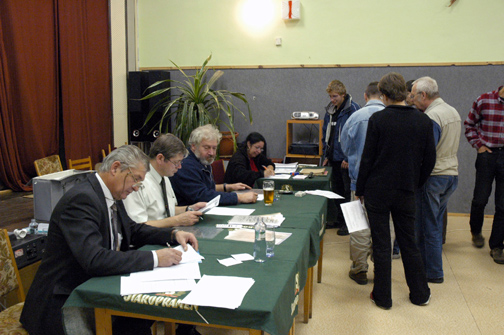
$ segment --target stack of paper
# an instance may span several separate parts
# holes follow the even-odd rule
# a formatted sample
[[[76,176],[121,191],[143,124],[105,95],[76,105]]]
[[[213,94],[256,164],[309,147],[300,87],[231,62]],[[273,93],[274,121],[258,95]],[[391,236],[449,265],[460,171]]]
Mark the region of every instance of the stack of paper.
[[[182,300],[183,304],[224,308],[231,309],[235,309],[240,306],[246,294],[255,282],[253,278],[247,278],[227,276],[216,276],[204,275],[193,290]]]
[[[228,222],[230,224],[242,225],[246,225],[253,226],[257,221],[260,217],[262,219],[266,226],[275,227],[279,227],[285,218],[280,212],[275,214],[258,216],[256,215],[250,215],[246,216],[242,215],[233,216]]]
[[[275,174],[290,174],[294,172],[296,172],[298,164],[297,162],[293,163],[289,163],[287,164],[279,163],[275,163]]]
[[[184,253],[180,245],[176,249],[183,252],[181,263],[170,267],[159,267],[149,271],[144,271],[132,273],[128,276],[121,277],[121,295],[137,294],[142,293],[152,293],[174,291],[191,291],[196,284],[194,279],[200,279],[201,275],[199,267],[199,262],[205,258],[201,256],[188,244],[188,250]]]
[[[229,232],[228,236],[225,237],[225,239],[246,242],[254,242],[255,236],[255,229],[249,229],[245,228],[243,229],[237,229]],[[291,233],[280,232],[276,231],[275,234],[275,245],[279,245],[289,237],[293,234]]]

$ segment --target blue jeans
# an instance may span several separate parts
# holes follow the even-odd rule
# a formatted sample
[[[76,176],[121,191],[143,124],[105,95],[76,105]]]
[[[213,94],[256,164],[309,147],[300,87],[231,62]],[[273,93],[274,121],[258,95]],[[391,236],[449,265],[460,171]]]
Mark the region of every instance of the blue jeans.
[[[415,229],[416,241],[422,255],[423,260],[426,272],[427,278],[435,279],[444,277],[442,262],[443,219],[449,198],[456,189],[458,184],[458,176],[442,175],[438,176],[430,176],[422,187],[417,191],[416,198],[416,212]]]
[[[471,207],[470,221],[471,233],[474,235],[481,233],[484,217],[484,210],[492,190],[492,186],[494,179],[496,183],[495,196],[495,212],[491,235],[489,241],[489,245],[491,249],[496,248],[504,248],[504,155],[504,148],[492,149],[492,153],[485,152],[478,154],[475,165],[476,169],[476,178],[474,192]]]

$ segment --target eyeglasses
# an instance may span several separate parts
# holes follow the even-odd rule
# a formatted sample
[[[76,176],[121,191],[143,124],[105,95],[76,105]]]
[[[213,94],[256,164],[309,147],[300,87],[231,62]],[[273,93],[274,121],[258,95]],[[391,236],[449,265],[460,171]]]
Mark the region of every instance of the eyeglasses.
[[[264,148],[263,148],[256,146],[252,146],[251,148],[258,151],[263,152],[264,152]]]
[[[176,167],[182,167],[182,160],[178,161],[179,162],[174,162],[169,159],[166,160],[168,161],[174,165]]]
[[[138,189],[142,186],[142,182],[139,182],[134,175],[130,167],[128,167],[129,171],[128,175],[129,174],[131,174],[132,177],[135,183],[135,184],[132,185],[132,187]]]

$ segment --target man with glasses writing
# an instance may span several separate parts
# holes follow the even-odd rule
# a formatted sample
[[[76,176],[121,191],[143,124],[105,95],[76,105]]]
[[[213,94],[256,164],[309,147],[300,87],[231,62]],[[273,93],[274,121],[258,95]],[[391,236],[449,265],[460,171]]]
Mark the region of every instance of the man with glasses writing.
[[[93,277],[125,274],[178,264],[182,258],[182,252],[171,248],[165,248],[167,244],[180,244],[186,249],[189,242],[197,251],[198,243],[193,234],[168,228],[157,228],[143,224],[138,224],[129,218],[122,202],[128,195],[138,190],[149,168],[149,158],[136,146],[125,145],[115,150],[106,157],[96,174],[92,174],[84,181],[76,185],[64,194],[54,209],[50,221],[45,252],[39,268],[28,293],[20,320],[26,330],[33,335],[70,334],[91,334],[94,324],[94,310],[89,308],[69,308],[62,312],[62,307],[74,288]],[[114,317],[113,322],[113,334],[151,334],[150,329],[152,321],[119,317]],[[133,250],[130,246],[140,247],[147,244],[154,245],[164,245],[165,247],[154,251]]]
[[[142,185],[138,191],[130,195],[124,202],[128,215],[135,221],[158,227],[190,226],[196,224],[202,214],[199,210],[205,206],[207,202],[200,202],[186,206],[177,206],[178,202],[168,177],[175,175],[182,166],[182,160],[187,156],[188,152],[182,141],[172,134],[164,134],[156,139],[151,148],[149,153],[150,165],[150,169],[147,173]]]
[[[184,168],[170,178],[179,205],[187,206],[197,201],[209,201],[220,195],[220,205],[235,205],[239,203],[255,203],[257,199],[257,193],[253,192],[239,193],[232,192],[240,190],[251,189],[251,187],[243,183],[225,184],[220,184],[216,185],[213,179],[211,165],[215,159],[217,147],[220,141],[222,136],[218,130],[210,124],[199,127],[193,130],[189,139],[190,153],[183,161]]]

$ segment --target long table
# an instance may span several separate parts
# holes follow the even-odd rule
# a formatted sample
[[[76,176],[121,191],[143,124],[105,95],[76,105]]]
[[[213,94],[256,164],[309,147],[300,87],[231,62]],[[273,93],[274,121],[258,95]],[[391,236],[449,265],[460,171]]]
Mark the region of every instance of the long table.
[[[305,309],[307,299],[311,302],[311,270],[320,256],[320,243],[324,228],[327,199],[310,195],[300,198],[285,194],[272,207],[267,207],[261,202],[240,207],[256,209],[253,215],[259,215],[280,212],[287,218],[277,231],[293,233],[290,237],[275,248],[275,256],[262,264],[251,261],[231,267],[220,265],[216,260],[228,257],[235,253],[253,253],[253,243],[232,241],[224,239],[227,234],[226,229],[219,230],[213,238],[204,238],[205,231],[216,229],[214,224],[227,222],[230,217],[205,215],[204,220],[192,228],[202,231],[199,237],[200,253],[206,258],[200,265],[201,274],[248,277],[254,278],[255,283],[245,297],[241,306],[234,310],[209,307],[187,306],[179,303],[188,292],[174,292],[159,294],[143,294],[121,297],[120,292],[120,276],[93,278],[76,288],[67,301],[64,307],[87,307],[95,309],[97,334],[111,334],[111,315],[119,315],[166,321],[174,332],[175,322],[202,325],[207,325],[196,310],[214,327],[245,329],[251,334],[260,334],[264,331],[277,335],[292,334],[300,291],[305,287]],[[147,246],[144,248],[156,248],[159,246]]]

